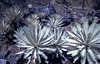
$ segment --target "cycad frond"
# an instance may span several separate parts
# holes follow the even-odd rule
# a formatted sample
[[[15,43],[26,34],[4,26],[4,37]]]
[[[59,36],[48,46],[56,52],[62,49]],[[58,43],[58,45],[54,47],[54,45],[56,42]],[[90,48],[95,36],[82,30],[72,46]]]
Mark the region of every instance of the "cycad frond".
[[[86,64],[86,58],[89,64],[99,64],[97,60],[99,57],[100,59],[100,56],[97,55],[100,55],[100,52],[98,52],[98,49],[100,49],[100,25],[98,24],[96,24],[95,20],[90,26],[88,23],[88,19],[86,22],[85,20],[82,24],[76,23],[75,26],[71,26],[71,30],[69,31],[68,32],[69,36],[70,34],[71,39],[67,39],[68,42],[71,42],[69,44],[71,48],[72,46],[72,50],[68,51],[67,55],[68,54],[71,54],[74,58],[74,62],[80,58],[81,56],[81,64]]]
[[[28,56],[29,61],[28,64],[29,64],[29,62],[30,62],[32,58],[34,57],[34,59],[39,61],[40,64],[41,62],[40,55],[45,59],[47,60],[47,57],[42,50],[54,50],[56,49],[49,48],[50,43],[54,40],[52,39],[53,37],[54,36],[49,34],[50,31],[51,30],[45,27],[43,28],[39,27],[38,29],[38,24],[35,24],[35,29],[33,29],[33,25],[30,24],[30,26],[29,24],[27,28],[26,26],[22,28],[15,32],[17,34],[14,35],[17,39],[13,41],[17,42],[17,46],[22,48],[26,48],[26,50],[20,52],[17,54],[24,53],[25,54],[25,58],[27,58]],[[32,57],[30,56],[34,56]]]

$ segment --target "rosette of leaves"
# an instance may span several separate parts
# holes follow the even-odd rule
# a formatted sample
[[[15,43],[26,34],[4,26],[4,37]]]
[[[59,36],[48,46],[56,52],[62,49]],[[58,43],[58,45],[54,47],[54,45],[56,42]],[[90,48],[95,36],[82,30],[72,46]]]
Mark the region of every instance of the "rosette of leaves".
[[[16,7],[12,7],[8,9],[7,9],[4,14],[5,19],[10,22],[16,21],[16,20],[20,19],[23,15],[23,13],[22,13],[20,8]]]
[[[24,48],[26,49],[17,53],[18,54],[24,53],[25,57],[24,55],[24,58],[28,58],[28,60],[29,60],[27,64],[29,64],[34,57],[34,61],[31,62],[35,63],[33,62],[36,61],[40,63],[41,63],[41,57],[45,59],[45,62],[47,62],[47,57],[44,53],[44,51],[48,50],[49,52],[49,50],[53,51],[56,50],[49,47],[49,46],[53,40],[53,35],[50,35],[49,31],[50,33],[50,29],[49,29],[45,27],[41,28],[42,27],[38,27],[38,23],[35,24],[35,29],[33,29],[33,25],[31,24],[27,26],[29,27],[25,26],[24,27],[19,29],[16,31],[14,32],[17,34],[14,34],[14,37],[16,37],[16,40],[14,40],[17,44],[18,47]]]
[[[69,34],[71,38],[68,38],[67,41],[71,43],[69,43],[71,50],[69,50],[67,54],[71,54],[74,58],[74,64],[80,57],[81,59],[81,64],[86,64],[88,62],[90,64],[98,64],[100,63],[96,60],[99,59],[100,59],[100,55],[99,57],[100,53],[99,51],[100,47],[100,25],[96,23],[95,19],[94,21],[90,26],[87,19],[86,21],[85,21],[81,24],[76,22],[75,25],[76,26],[71,26],[70,32],[69,30],[68,33]]]
[[[9,9],[5,11],[3,15],[4,15],[4,18],[7,22],[8,20],[9,25],[10,24],[13,31],[16,30],[18,30],[16,29],[21,26],[19,25],[20,23],[19,22],[22,18],[23,17],[23,13],[22,13],[20,8],[16,7],[13,7],[9,8]]]
[[[64,23],[60,20],[62,20],[60,15],[56,14],[54,14],[50,16],[48,22],[48,26],[54,29],[55,29],[62,26],[63,24]]]

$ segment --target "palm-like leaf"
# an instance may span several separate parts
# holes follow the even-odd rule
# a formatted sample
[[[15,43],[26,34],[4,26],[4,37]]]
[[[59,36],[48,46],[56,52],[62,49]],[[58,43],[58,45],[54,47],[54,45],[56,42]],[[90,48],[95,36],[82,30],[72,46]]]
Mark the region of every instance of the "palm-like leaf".
[[[61,15],[56,14],[52,14],[54,15],[51,15],[49,19],[48,24],[51,28],[56,28],[62,26],[63,22],[60,20],[62,20],[60,16]]]
[[[4,21],[1,21],[0,24],[0,33],[2,34],[6,34],[10,29],[10,27],[8,23]]]
[[[4,15],[6,20],[9,21],[15,21],[22,17],[23,15],[20,9],[18,8],[14,8],[16,7],[7,9],[7,11],[5,11]]]
[[[47,60],[47,56],[44,54],[42,50],[53,50],[51,51],[56,50],[48,47],[53,40],[52,37],[53,39],[53,35],[50,35],[49,33],[50,31],[51,30],[45,27],[44,28],[38,27],[38,23],[35,24],[35,29],[33,29],[33,25],[30,24],[27,28],[26,26],[22,28],[15,32],[17,34],[14,35],[17,39],[13,41],[17,42],[18,45],[17,46],[22,48],[26,48],[26,49],[18,53],[18,54],[23,53],[25,54],[25,58],[29,57],[28,58],[29,60],[28,64],[29,64],[30,60],[31,62],[32,56],[33,56],[35,60],[36,60],[40,61],[38,62],[41,63],[40,55],[45,59]]]
[[[72,50],[68,51],[68,54],[72,54],[70,55],[74,56],[74,62],[80,58],[81,56],[81,64],[86,64],[86,58],[89,64],[99,64],[97,60],[99,57],[100,59],[99,53],[100,55],[100,52],[97,51],[100,49],[100,26],[98,23],[97,25],[95,21],[90,25],[88,25],[88,20],[84,21],[82,24],[76,23],[75,26],[71,26],[71,30],[69,31],[68,32],[68,33],[72,38],[66,40],[71,43],[69,43],[70,47],[72,47]]]

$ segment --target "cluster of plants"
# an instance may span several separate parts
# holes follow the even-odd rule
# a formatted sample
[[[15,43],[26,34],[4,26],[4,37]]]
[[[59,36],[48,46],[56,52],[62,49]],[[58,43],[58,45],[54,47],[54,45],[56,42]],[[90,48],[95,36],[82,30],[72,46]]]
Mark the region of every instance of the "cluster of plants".
[[[22,12],[20,9],[16,8],[9,8],[4,14],[3,21],[1,21],[0,26],[0,34],[4,35],[10,42],[14,42],[17,44],[15,45],[19,47],[23,50],[15,54],[24,54],[24,58],[29,60],[28,61],[27,64],[31,64],[31,63],[35,64],[39,64],[42,63],[42,59],[44,59],[45,63],[50,64],[48,58],[47,54],[54,53],[56,54],[56,57],[60,57],[59,56],[65,59],[66,58],[63,53],[64,51],[67,54],[72,56],[74,60],[73,63],[75,63],[79,58],[80,60],[80,64],[87,64],[85,63],[92,64],[99,64],[100,56],[100,51],[99,53],[100,45],[100,24],[98,24],[97,25],[96,20],[93,20],[92,24],[89,24],[89,20],[86,18],[82,20],[84,22],[80,23],[76,22],[75,23],[74,25],[70,25],[70,29],[68,30],[63,30],[61,26],[63,25],[63,22],[61,17],[59,16],[61,15],[55,14],[51,15],[47,20],[47,23],[44,25],[39,17],[41,17],[40,16],[36,14],[32,14],[24,18],[25,12]],[[10,37],[8,36],[11,35]]]

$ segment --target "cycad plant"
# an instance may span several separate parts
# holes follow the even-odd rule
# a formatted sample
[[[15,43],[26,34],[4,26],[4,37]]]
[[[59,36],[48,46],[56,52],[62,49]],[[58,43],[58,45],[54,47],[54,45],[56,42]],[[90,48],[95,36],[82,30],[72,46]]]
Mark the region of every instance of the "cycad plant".
[[[93,21],[93,22],[90,26],[87,19],[86,21],[85,21],[81,24],[76,22],[75,25],[76,26],[71,26],[71,27],[70,31],[67,31],[70,36],[70,38],[66,40],[71,43],[69,43],[71,50],[69,50],[67,54],[71,54],[74,58],[74,62],[76,62],[80,57],[81,59],[81,64],[86,64],[88,62],[90,64],[98,64],[100,63],[96,60],[99,59],[100,59],[100,55],[99,57],[100,53],[99,51],[100,47],[100,25],[95,22],[97,21]]]

